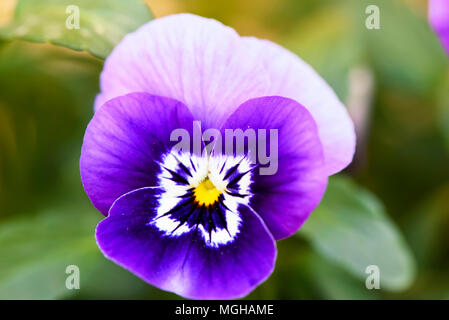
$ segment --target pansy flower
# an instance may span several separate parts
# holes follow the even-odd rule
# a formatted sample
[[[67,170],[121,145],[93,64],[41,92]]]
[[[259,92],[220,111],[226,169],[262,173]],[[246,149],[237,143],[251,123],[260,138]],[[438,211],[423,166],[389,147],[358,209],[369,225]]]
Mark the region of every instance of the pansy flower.
[[[443,46],[449,55],[449,0],[429,0],[429,19],[432,26],[437,33],[441,41]]]
[[[154,20],[124,38],[107,59],[101,77],[101,91],[95,102],[96,112],[86,131],[80,162],[81,177],[85,189],[94,206],[107,217],[97,225],[96,235],[97,243],[105,256],[155,286],[188,298],[207,299],[224,299],[242,297],[249,293],[273,272],[276,256],[276,241],[290,236],[297,231],[320,201],[326,188],[328,176],[340,171],[352,161],[355,145],[353,125],[344,107],[332,90],[314,70],[292,53],[269,41],[240,36],[232,29],[214,20],[187,14],[180,14]],[[218,147],[217,137],[227,137],[227,131],[245,133],[253,130],[257,148],[225,151]],[[178,148],[177,132],[186,133],[191,139],[190,148]],[[266,173],[267,163],[256,160],[273,154],[273,171]],[[206,131],[214,133],[213,138],[205,136]]]

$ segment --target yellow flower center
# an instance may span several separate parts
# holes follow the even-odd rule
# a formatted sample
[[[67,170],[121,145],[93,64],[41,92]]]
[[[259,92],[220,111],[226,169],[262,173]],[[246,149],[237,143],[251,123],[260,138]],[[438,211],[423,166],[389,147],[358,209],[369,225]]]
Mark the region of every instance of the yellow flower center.
[[[207,177],[206,179],[201,182],[194,190],[194,194],[196,202],[201,206],[203,205],[208,206],[214,204],[218,199],[221,193]]]

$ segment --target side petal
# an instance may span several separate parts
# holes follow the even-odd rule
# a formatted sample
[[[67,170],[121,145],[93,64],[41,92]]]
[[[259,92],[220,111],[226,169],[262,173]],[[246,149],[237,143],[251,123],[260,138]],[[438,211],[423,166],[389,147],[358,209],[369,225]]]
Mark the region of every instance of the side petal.
[[[253,172],[253,177],[251,205],[264,221],[276,240],[288,237],[297,231],[320,201],[327,185],[327,174],[325,166],[322,147],[317,127],[308,110],[294,100],[281,97],[274,96],[252,99],[241,105],[228,119],[222,129],[253,129],[260,133],[259,129],[266,129],[266,138],[258,135],[257,141],[258,157],[257,162],[258,166]],[[277,165],[277,170],[267,174],[261,174],[260,152],[268,154],[271,147],[276,145],[276,140],[270,137],[269,130],[277,130],[277,158],[272,157],[270,165]],[[264,142],[266,146],[266,152],[260,149]]]
[[[132,93],[108,101],[94,116],[87,127],[81,152],[80,165],[81,179],[86,192],[95,207],[106,216],[114,200],[125,193],[142,187],[155,186],[160,168],[156,161],[161,161],[161,155],[171,148],[175,142],[170,142],[170,134],[175,129],[185,129],[190,133],[192,129],[193,118],[190,112],[184,104],[175,100],[143,93]]]
[[[440,38],[441,41],[447,53],[449,54],[449,1],[445,0],[429,0],[429,19],[432,26],[435,30]]]
[[[106,257],[137,275],[147,282],[163,290],[170,291],[187,298],[204,299],[227,299],[245,296],[270,275],[273,269],[276,256],[275,243],[262,221],[245,206],[239,212],[242,220],[239,233],[233,242],[216,248],[206,246],[202,237],[197,229],[173,238],[165,235],[150,223],[155,216],[155,209],[158,205],[157,190],[144,188],[129,193],[118,199],[112,206],[108,217],[99,223],[96,233],[97,243]]]
[[[310,111],[318,127],[319,134],[323,147],[327,174],[332,175],[344,169],[352,160],[355,149],[355,133],[353,123],[345,107],[340,101],[332,89],[308,64],[292,53],[278,45],[267,40],[262,40],[250,37],[244,37],[242,41],[254,51],[258,51],[257,61],[264,65],[270,78],[270,88],[264,92],[264,96],[278,95],[294,99]]]
[[[218,21],[189,14],[177,14],[153,20],[136,31],[126,36],[116,47],[106,60],[101,77],[101,94],[97,97],[95,105],[97,109],[108,99],[134,91],[144,92],[174,98],[186,104],[196,118],[201,120],[206,127],[218,128],[231,112],[249,98],[259,96],[268,85],[268,78],[263,67],[256,59],[256,54],[248,48],[241,46],[240,36],[231,28],[225,26]]]

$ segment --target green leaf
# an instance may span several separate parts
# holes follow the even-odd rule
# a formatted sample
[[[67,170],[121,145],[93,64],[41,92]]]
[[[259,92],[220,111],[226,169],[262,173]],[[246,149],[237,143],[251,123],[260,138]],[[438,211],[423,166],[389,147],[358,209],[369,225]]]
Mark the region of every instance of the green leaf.
[[[310,280],[314,283],[315,289],[320,294],[319,298],[324,299],[362,300],[380,299],[381,297],[379,290],[367,290],[363,280],[356,279],[350,275],[347,271],[323,258],[309,249],[310,253],[306,251],[303,258],[304,262],[303,271]]]
[[[83,288],[83,279],[87,277],[93,267],[103,258],[96,245],[94,235],[95,227],[100,215],[92,209],[85,210],[81,209],[51,209],[34,216],[25,216],[17,217],[13,220],[6,221],[0,225],[0,299],[52,299],[69,296],[78,290],[67,290],[65,283],[67,277],[66,270],[67,266],[72,265],[78,266],[80,270],[80,287]]]
[[[98,57],[104,59],[124,36],[152,19],[152,15],[143,0],[42,0],[38,1],[32,0],[18,0],[13,19],[8,25],[0,29],[0,37],[7,39],[19,39],[40,42],[48,42],[77,50],[85,50]],[[71,10],[74,5],[79,9],[79,28],[67,28],[67,23],[71,26],[75,25],[71,15],[77,11]]]
[[[300,234],[307,238],[320,254],[343,267],[360,279],[364,279],[368,276],[365,272],[367,265],[377,265],[380,270],[380,278],[381,288],[392,290],[399,290],[404,289],[411,284],[415,273],[414,260],[398,229],[387,216],[379,200],[375,196],[359,187],[346,178],[335,177],[331,180],[322,202],[302,228]]]
[[[405,230],[405,234],[414,253],[421,271],[428,269],[432,270],[434,266],[441,266],[442,262],[441,259],[447,257],[447,226],[449,226],[449,210],[448,206],[449,192],[449,185],[448,183],[435,190],[432,194],[416,205],[408,211],[408,217]]]

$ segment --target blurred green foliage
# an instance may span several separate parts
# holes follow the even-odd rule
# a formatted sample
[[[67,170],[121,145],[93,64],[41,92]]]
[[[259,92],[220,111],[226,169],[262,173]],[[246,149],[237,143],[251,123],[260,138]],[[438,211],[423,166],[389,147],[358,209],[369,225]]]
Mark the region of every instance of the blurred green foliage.
[[[68,47],[75,50],[85,50],[98,57],[105,58],[124,35],[133,31],[152,18],[148,7],[140,0],[125,1],[117,0],[42,0],[38,1],[26,0],[20,0],[17,4],[12,23],[1,29],[0,34],[6,39],[20,39],[38,42],[47,42]],[[79,17],[79,25],[75,20]]]
[[[312,244],[317,251],[348,270],[362,280],[367,277],[366,270],[367,266],[376,265],[382,271],[381,276],[383,289],[400,290],[409,286],[414,277],[414,261],[408,249],[398,231],[386,215],[381,204],[373,195],[350,181],[339,177],[332,177],[321,203],[307,222],[300,230],[299,235],[304,235]]]
[[[169,3],[178,11],[187,11],[214,18],[234,27],[241,33],[267,37],[287,47],[312,65],[331,85],[344,102],[355,93],[348,80],[352,70],[361,66],[371,71],[374,80],[373,99],[365,103],[370,106],[368,122],[359,128],[368,139],[361,140],[355,161],[344,176],[331,177],[325,198],[296,236],[279,242],[277,266],[272,276],[248,297],[255,299],[323,299],[449,298],[449,64],[449,60],[427,23],[425,1],[357,0],[340,0],[299,1],[295,0],[241,1],[212,2],[205,0],[147,0],[157,17],[157,9]],[[50,42],[77,50],[86,50],[98,57],[104,57],[123,36],[152,17],[139,1],[89,1],[68,1],[83,8],[80,30],[65,30],[65,1],[20,1],[11,23],[0,28],[0,98],[0,299],[29,298],[51,299],[62,298],[82,299],[99,298],[147,299],[179,297],[156,289],[104,258],[97,248],[94,237],[95,225],[102,217],[90,204],[80,184],[78,163],[84,130],[93,113],[93,105],[103,61],[90,55],[47,44],[28,43],[14,39]],[[365,267],[371,264],[379,265],[381,272],[381,290],[366,290],[365,285]],[[65,267],[73,263],[81,268],[81,290],[65,289]],[[370,3],[380,7],[380,30],[365,29],[365,8]]]

